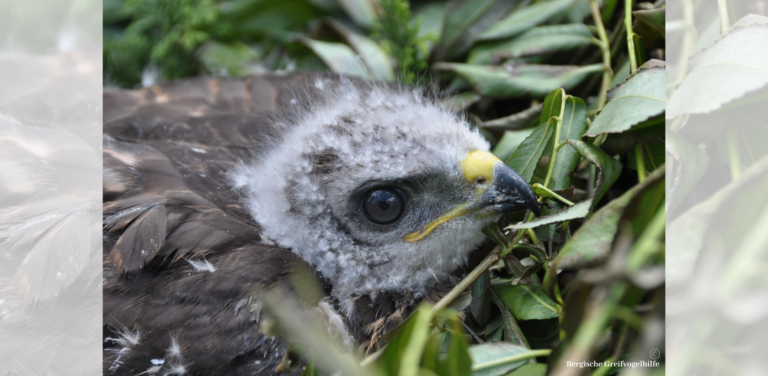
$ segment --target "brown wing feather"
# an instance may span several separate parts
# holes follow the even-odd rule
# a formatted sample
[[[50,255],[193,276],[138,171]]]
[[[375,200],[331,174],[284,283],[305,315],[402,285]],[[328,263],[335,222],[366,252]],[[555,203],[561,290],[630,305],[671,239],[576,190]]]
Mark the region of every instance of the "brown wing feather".
[[[190,375],[272,374],[285,349],[282,341],[264,337],[258,330],[258,313],[246,307],[248,299],[263,289],[287,284],[287,277],[294,269],[307,267],[301,260],[289,251],[261,244],[259,226],[252,221],[229,186],[227,172],[253,152],[254,140],[265,140],[276,135],[266,119],[291,99],[284,87],[302,84],[312,76],[296,75],[286,77],[264,76],[244,80],[190,79],[134,91],[109,91],[104,94],[104,272],[105,374],[130,375],[153,370],[162,373],[181,366]]]
[[[260,230],[241,205],[238,196],[230,189],[228,171],[276,137],[281,131],[267,120],[278,111],[288,106],[296,90],[305,92],[318,75],[328,78],[326,73],[283,76],[261,76],[240,80],[194,78],[133,91],[109,91],[104,94],[104,270],[105,374],[132,375],[154,369],[159,375],[182,365],[187,375],[273,375],[286,349],[282,340],[265,337],[258,332],[258,313],[248,308],[248,300],[264,288],[290,289],[289,276],[296,270],[305,270],[310,267],[288,250],[261,244]],[[344,318],[353,337],[369,351],[383,344],[383,334],[401,323],[418,303],[402,296],[381,296],[374,301],[362,296],[355,303],[356,316]]]

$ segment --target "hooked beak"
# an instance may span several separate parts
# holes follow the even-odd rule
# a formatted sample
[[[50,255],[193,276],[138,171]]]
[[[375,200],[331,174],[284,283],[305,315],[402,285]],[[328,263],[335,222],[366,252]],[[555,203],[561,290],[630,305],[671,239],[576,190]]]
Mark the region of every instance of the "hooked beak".
[[[523,178],[515,171],[500,161],[493,166],[493,180],[491,185],[481,196],[480,204],[484,206],[483,210],[488,212],[503,213],[509,213],[529,209],[538,217],[540,214],[540,208],[535,195]]]
[[[459,216],[472,213],[481,212],[483,216],[515,212],[521,210],[530,209],[536,216],[540,216],[540,209],[535,195],[527,183],[520,175],[489,152],[477,150],[469,153],[466,158],[462,161],[461,166],[465,179],[470,183],[478,185],[478,198],[466,204],[460,205],[452,209],[422,229],[405,236],[404,241],[409,242],[414,242],[423,238],[439,225]]]

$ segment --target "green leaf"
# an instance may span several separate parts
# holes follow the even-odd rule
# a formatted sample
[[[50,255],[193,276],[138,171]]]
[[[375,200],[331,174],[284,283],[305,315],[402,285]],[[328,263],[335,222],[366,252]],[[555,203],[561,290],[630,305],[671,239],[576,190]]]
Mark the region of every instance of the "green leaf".
[[[361,58],[371,77],[376,80],[384,80],[389,81],[394,80],[395,76],[394,70],[389,60],[388,56],[376,42],[371,39],[357,33],[348,28],[341,23],[331,18],[325,19],[326,24],[342,36],[345,42],[354,49],[357,54]]]
[[[682,214],[671,222],[666,233],[667,249],[675,250],[666,254],[667,272],[670,283],[689,283],[688,279],[693,271],[695,264],[701,250],[705,247],[709,229],[716,229],[710,224],[718,218],[713,216],[718,212],[725,201],[744,192],[744,187],[754,182],[755,177],[768,176],[768,158],[763,158],[743,173],[741,177],[722,188],[704,201],[699,203]],[[677,169],[673,171],[672,180],[675,180]]]
[[[547,365],[543,363],[529,363],[521,366],[505,376],[545,376],[547,369]]]
[[[505,342],[511,343],[515,345],[527,348],[531,348],[530,347],[518,324],[509,310],[494,292],[492,294],[493,300],[499,310],[501,311],[502,331],[504,335]]]
[[[609,101],[590,127],[586,134],[591,137],[604,133],[617,133],[625,131],[653,116],[663,113],[665,109],[665,63],[657,60],[651,60],[640,68],[637,72],[624,82],[609,91],[608,96]]]
[[[498,285],[493,286],[493,290],[499,298],[510,310],[517,320],[542,320],[557,317],[557,311],[556,304],[544,293],[540,284],[536,283],[525,285],[517,285],[513,286],[508,284]]]
[[[232,25],[235,29],[231,32],[243,39],[250,38],[258,39],[268,35],[280,35],[287,31],[303,31],[308,22],[322,15],[322,11],[312,4],[303,0],[267,0],[259,1],[242,0],[225,3],[219,6],[222,12],[221,24]]]
[[[451,341],[446,356],[440,358],[437,363],[436,374],[443,376],[462,376],[470,374],[471,370],[472,362],[469,351],[469,347],[463,333],[462,325],[457,316],[453,315],[449,320],[450,326],[449,335],[446,340]]]
[[[544,123],[548,122],[551,118],[559,116],[561,112],[563,105],[563,99],[566,95],[564,90],[561,88],[559,88],[554,90],[545,97],[542,107],[540,118],[540,123]]]
[[[472,301],[472,295],[467,291],[460,295],[449,305],[446,307],[459,312],[463,311],[467,307],[469,306]]]
[[[523,360],[493,367],[483,368],[486,364],[515,355],[531,351],[525,347],[508,343],[486,343],[469,347],[469,351],[472,361],[472,369],[482,368],[471,373],[472,376],[498,376],[508,372],[526,363],[528,360]]]
[[[407,343],[400,355],[400,365],[398,375],[416,376],[419,372],[423,352],[430,336],[430,328],[429,324],[432,318],[432,314],[429,307],[423,306],[413,314],[413,327],[407,339]]]
[[[550,121],[537,127],[520,145],[512,154],[506,162],[506,164],[521,175],[526,182],[530,183],[537,166],[545,150],[547,144],[553,133],[554,125],[554,121]]]
[[[310,49],[334,72],[342,74],[366,78],[370,78],[368,71],[359,59],[357,59],[357,54],[348,46],[344,44],[319,41],[303,37],[299,37],[299,41]]]
[[[653,171],[659,166],[665,164],[665,141],[657,139],[653,140],[640,142],[640,146],[646,171]],[[636,171],[638,167],[637,162],[636,153],[633,151],[628,154],[628,167],[631,169]]]
[[[625,209],[620,222],[624,221],[631,224],[632,234],[630,235],[636,238],[641,235],[652,220],[663,208],[665,200],[665,179],[659,179],[659,181],[648,186],[644,190],[633,197]],[[630,253],[630,264],[632,258]]]
[[[106,25],[115,24],[126,21],[130,20],[131,15],[124,10],[125,0],[104,0],[102,4],[103,24]]]
[[[617,231],[619,220],[623,214],[626,207],[634,197],[655,185],[664,183],[664,170],[663,165],[646,178],[643,182],[638,184],[616,199],[607,204],[599,210],[575,232],[570,240],[563,247],[549,270],[553,272],[557,269],[576,268],[593,262],[606,256]]]
[[[505,228],[506,229],[522,229],[535,228],[544,225],[560,222],[562,222],[578,218],[583,218],[589,214],[592,204],[592,200],[588,200],[576,204],[563,210],[554,213],[537,219],[533,221],[521,223],[516,225],[512,225]]]
[[[663,36],[665,35],[665,14],[666,8],[656,8],[658,9],[644,10],[638,10],[632,12],[635,17],[641,22],[649,26]]]
[[[545,261],[548,258],[544,250],[522,243],[517,243],[511,250],[511,254],[515,256],[518,260],[522,260],[529,257],[533,256],[541,262]],[[494,280],[495,282],[500,280]]]
[[[468,92],[452,96],[441,101],[442,105],[453,111],[458,112],[465,110],[481,99],[480,96],[473,92]]]
[[[705,152],[690,144],[676,132],[668,130],[666,137],[666,150],[674,161],[670,165],[671,171],[668,204],[670,213],[681,202],[705,173],[709,164],[709,158]]]
[[[199,51],[201,61],[208,71],[216,75],[226,75],[234,77],[245,76],[254,72],[247,66],[259,58],[259,53],[253,49],[241,42],[237,41],[227,44],[221,43],[214,41],[210,41],[201,47]]]
[[[526,138],[530,136],[536,128],[529,128],[527,129],[512,131],[506,131],[493,150],[493,154],[501,160],[507,160]]]
[[[635,55],[636,61],[642,62],[646,61],[646,52],[645,41],[642,35],[635,33],[633,36],[633,42],[635,49]],[[647,63],[643,65],[647,65]]]
[[[618,178],[621,172],[622,167],[621,163],[607,155],[604,151],[597,147],[588,143],[578,140],[569,140],[569,142],[581,155],[594,164],[601,171],[595,185],[594,192],[592,198],[592,205],[596,204]]]
[[[482,120],[477,122],[480,127],[493,130],[508,130],[506,131],[520,130],[529,126],[532,122],[541,113],[543,105],[539,103],[540,104],[533,104],[527,109],[517,113],[504,117],[483,122]]]
[[[272,321],[275,332],[285,336],[291,343],[295,344],[303,355],[309,356],[310,349],[315,358],[316,366],[325,373],[339,372],[344,375],[351,375],[370,376],[374,373],[368,369],[361,368],[358,362],[346,351],[341,349],[337,346],[338,342],[332,338],[328,330],[327,323],[323,323],[321,318],[316,315],[310,315],[301,307],[297,299],[288,299],[283,295],[273,291],[263,296],[262,301],[269,310],[270,314],[268,321]]]
[[[612,89],[618,85],[624,82],[629,78],[630,74],[630,62],[627,58],[623,63],[617,71],[616,69],[615,75],[611,83],[610,89]]]
[[[768,84],[768,26],[768,17],[753,15],[748,15],[734,24],[730,32],[718,39],[715,43],[689,59],[689,73],[669,100],[666,117],[670,119],[686,114],[699,114],[712,112],[725,104],[743,96],[747,93],[762,88]]]
[[[491,298],[489,288],[491,282],[489,272],[487,271],[472,284],[471,288],[472,300],[469,306],[469,310],[475,320],[480,326],[484,326],[490,318],[490,302]]]
[[[517,4],[518,0],[512,1],[490,0],[453,0],[448,2],[445,13],[445,19],[443,23],[442,37],[433,50],[432,61],[443,61],[455,58],[468,50],[480,34],[504,16]]]
[[[548,1],[542,1],[512,13],[506,18],[493,25],[493,26],[482,34],[478,40],[489,40],[506,38],[514,36],[532,28],[537,25],[543,23],[557,14],[563,11],[572,4],[575,0],[552,0]]]
[[[745,171],[738,180],[739,186],[726,196],[714,214],[705,234],[703,247],[698,265],[713,263],[722,264],[721,270],[717,266],[705,271],[698,267],[697,276],[711,282],[711,286],[714,290],[713,298],[719,301],[727,301],[738,295],[741,300],[745,295],[750,299],[760,300],[764,290],[757,290],[765,276],[764,263],[768,242],[768,201],[765,194],[768,190],[768,176],[765,169],[767,158],[763,159]],[[744,308],[731,306],[727,315],[731,317],[738,317],[744,313]]]
[[[390,341],[380,357],[376,359],[376,363],[379,369],[387,374],[394,375],[410,374],[415,375],[417,374],[423,351],[429,339],[429,333],[430,329],[429,324],[432,317],[431,309],[426,306],[421,306],[418,310],[413,313],[401,326],[394,339]]]
[[[372,26],[376,18],[376,14],[372,2],[365,0],[338,0],[338,2],[345,11],[358,26],[368,29]]]
[[[318,376],[320,375],[318,370],[316,369],[314,357],[309,360],[305,369],[302,373],[302,376]]]
[[[556,141],[555,145],[558,145],[568,140],[579,140],[586,130],[586,125],[587,109],[585,103],[579,98],[568,96],[565,102],[562,125],[561,126],[560,139]],[[557,157],[553,171],[552,179],[548,188],[552,190],[559,190],[567,188],[571,185],[571,174],[579,163],[580,155],[572,146],[567,144],[562,147],[558,150]]]
[[[567,24],[563,25],[540,26],[532,29],[509,41],[491,42],[480,44],[473,48],[470,53],[467,62],[471,64],[497,64],[510,59],[534,55],[547,54],[586,46],[592,44],[593,38],[588,28],[582,24]]]
[[[419,31],[419,36],[424,37],[429,35],[436,36],[437,40],[432,40],[428,41],[429,48],[440,39],[446,11],[446,4],[442,3],[429,3],[414,9],[413,14],[414,18],[421,20]]]
[[[569,90],[575,87],[590,75],[604,71],[601,63],[581,67],[575,66],[562,66],[513,63],[502,66],[488,66],[453,63],[434,63],[432,69],[454,71],[474,87],[475,91],[487,97],[496,98],[517,98],[525,96],[543,97],[555,89],[562,88]]]

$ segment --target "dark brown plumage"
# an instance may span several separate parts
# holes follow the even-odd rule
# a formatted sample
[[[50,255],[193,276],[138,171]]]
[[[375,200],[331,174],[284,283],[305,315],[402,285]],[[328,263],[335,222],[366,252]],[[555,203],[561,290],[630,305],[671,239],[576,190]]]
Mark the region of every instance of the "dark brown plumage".
[[[309,266],[296,255],[279,247],[262,244],[259,227],[241,205],[240,197],[231,190],[226,172],[253,153],[254,140],[268,139],[277,133],[268,119],[292,100],[289,88],[303,87],[316,74],[297,74],[286,76],[259,76],[243,80],[194,78],[133,91],[110,90],[104,93],[104,373],[118,375],[157,374],[220,375],[271,375],[285,352],[284,342],[259,334],[259,314],[248,307],[250,297],[265,288],[292,288],[288,276],[295,271],[308,270]],[[368,296],[355,300],[356,314],[354,320],[346,318],[348,327],[358,342],[369,348],[381,343],[381,334],[403,321],[415,303],[397,306],[394,299],[378,299],[374,305]],[[198,272],[214,264],[215,272]],[[196,260],[198,269],[187,260]]]

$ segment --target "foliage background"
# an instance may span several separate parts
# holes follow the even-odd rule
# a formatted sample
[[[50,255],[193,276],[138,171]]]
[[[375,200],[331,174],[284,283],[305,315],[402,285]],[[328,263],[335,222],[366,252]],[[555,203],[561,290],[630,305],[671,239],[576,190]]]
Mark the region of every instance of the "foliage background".
[[[668,372],[673,375],[702,374],[722,375],[760,372],[768,346],[764,339],[768,326],[768,313],[765,309],[766,283],[766,221],[766,184],[768,160],[764,146],[768,136],[765,125],[768,114],[766,106],[768,78],[764,73],[768,67],[768,19],[764,2],[744,0],[711,2],[682,0],[669,4],[667,27],[670,61],[667,77],[668,108],[667,117],[667,147],[669,172],[676,180],[668,189],[668,201],[680,203],[668,212],[668,246],[674,251],[667,260],[667,302]]]
[[[368,78],[431,86],[444,94],[443,103],[465,113],[493,145],[493,152],[527,179],[540,197],[545,212],[540,220],[527,213],[502,218],[498,227],[486,229],[492,251],[464,281],[453,295],[436,304],[439,309],[424,307],[396,332],[383,352],[368,355],[363,368],[341,349],[318,351],[311,326],[302,331],[290,330],[291,323],[282,323],[286,333],[310,361],[305,374],[341,372],[345,374],[527,375],[592,373],[599,376],[621,373],[664,374],[664,322],[665,104],[665,2],[562,0],[454,0],[447,2],[387,0],[376,1],[358,0],[105,0],[104,5],[104,86],[135,87],[195,75],[238,77],[266,72],[325,70]],[[568,367],[567,362],[593,361],[660,362],[658,367],[626,368],[614,363],[602,366]]]

